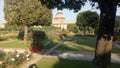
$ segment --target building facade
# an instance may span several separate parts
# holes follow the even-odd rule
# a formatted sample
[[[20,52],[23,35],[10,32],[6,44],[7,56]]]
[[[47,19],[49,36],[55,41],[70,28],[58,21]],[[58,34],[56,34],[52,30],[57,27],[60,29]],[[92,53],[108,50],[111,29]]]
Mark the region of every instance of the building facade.
[[[72,23],[70,22],[66,21],[63,13],[62,12],[58,12],[55,16],[53,20],[53,21],[52,25],[61,29],[62,30],[67,29],[67,25]],[[71,22],[73,23],[75,22]]]

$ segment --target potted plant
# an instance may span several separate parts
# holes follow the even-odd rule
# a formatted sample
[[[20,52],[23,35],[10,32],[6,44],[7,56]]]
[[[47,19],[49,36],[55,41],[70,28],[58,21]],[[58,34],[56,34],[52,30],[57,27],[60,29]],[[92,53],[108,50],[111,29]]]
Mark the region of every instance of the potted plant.
[[[44,31],[35,30],[34,32],[33,30],[32,37],[32,42],[30,46],[29,45],[29,49],[33,52],[40,52],[43,47],[43,41],[46,39],[46,35]]]

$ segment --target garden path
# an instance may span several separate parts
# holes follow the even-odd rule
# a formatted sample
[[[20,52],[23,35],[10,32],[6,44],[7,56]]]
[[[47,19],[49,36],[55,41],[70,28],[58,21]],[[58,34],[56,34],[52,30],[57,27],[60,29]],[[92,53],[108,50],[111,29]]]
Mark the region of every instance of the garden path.
[[[28,62],[23,64],[22,66],[21,64],[21,68],[29,68],[30,65],[34,64],[38,61],[44,56],[42,55],[41,55],[38,53],[33,53],[33,57],[32,60],[28,61]],[[46,52],[45,51],[44,55],[48,55],[49,54],[58,47],[62,44],[65,40],[61,40],[59,43]],[[68,39],[70,38],[65,39],[67,40]]]
[[[30,60],[22,64],[20,68],[31,68],[29,66],[36,63],[36,62],[40,60],[43,56],[37,53],[33,53],[32,58],[31,59],[33,60]]]

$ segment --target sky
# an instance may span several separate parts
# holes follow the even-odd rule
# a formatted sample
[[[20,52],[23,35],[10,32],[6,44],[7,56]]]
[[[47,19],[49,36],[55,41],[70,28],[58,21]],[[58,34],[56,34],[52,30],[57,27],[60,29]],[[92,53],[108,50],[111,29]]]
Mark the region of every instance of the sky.
[[[4,12],[3,12],[4,0],[0,0],[0,28],[2,24],[2,21],[4,21]]]
[[[76,18],[77,14],[83,11],[89,10],[94,11],[96,11],[99,15],[100,13],[100,11],[98,9],[92,8],[88,2],[87,2],[84,7],[82,7],[80,11],[76,13],[73,12],[73,10],[64,9],[61,11],[59,9],[59,11],[56,9],[54,9],[52,13],[53,13],[53,18],[54,18],[57,12],[61,12],[64,14],[66,21],[68,21],[75,22],[76,20]],[[4,0],[0,0],[0,28],[2,24],[2,21],[4,21],[4,14],[3,10],[4,6]],[[119,15],[120,17],[120,6],[117,10],[117,15]]]

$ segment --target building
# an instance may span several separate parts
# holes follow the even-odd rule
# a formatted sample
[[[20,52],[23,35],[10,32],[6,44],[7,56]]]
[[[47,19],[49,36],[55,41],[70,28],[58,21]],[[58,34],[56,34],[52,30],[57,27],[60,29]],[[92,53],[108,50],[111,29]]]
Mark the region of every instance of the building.
[[[8,22],[6,21],[1,21],[0,24],[1,22],[1,27],[0,28],[4,28],[6,23]]]
[[[66,21],[63,13],[62,12],[58,12],[55,16],[53,20],[53,21],[52,25],[61,29],[62,30],[67,29],[67,25],[72,23],[76,23],[74,22],[70,22]]]

